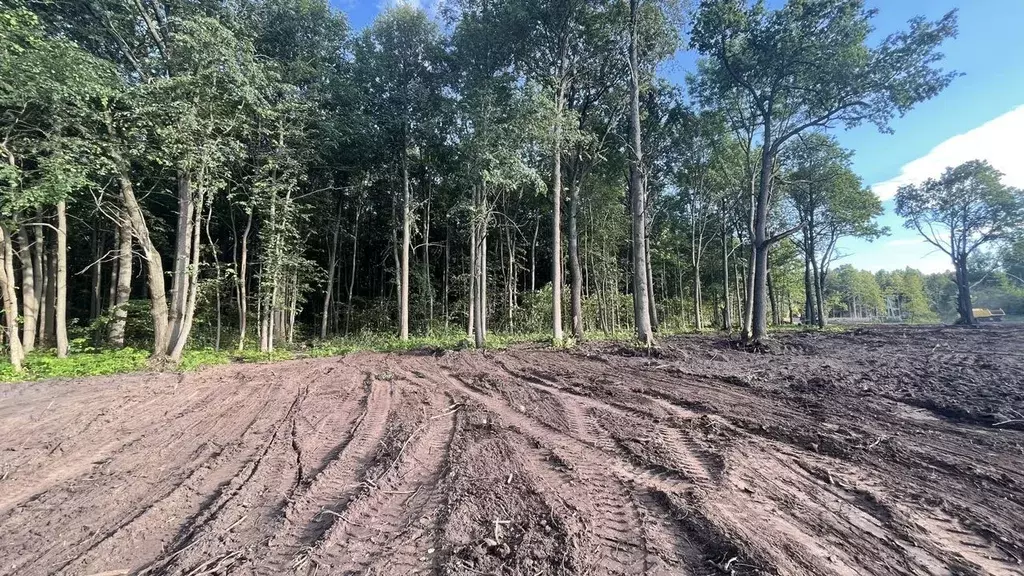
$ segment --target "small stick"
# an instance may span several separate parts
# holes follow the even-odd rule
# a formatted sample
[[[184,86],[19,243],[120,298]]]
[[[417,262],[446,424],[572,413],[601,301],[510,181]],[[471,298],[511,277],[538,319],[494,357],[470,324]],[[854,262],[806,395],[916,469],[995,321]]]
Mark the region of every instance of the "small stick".
[[[225,530],[225,532],[229,532],[247,518],[247,515],[244,515],[236,521]]]
[[[997,427],[1002,426],[1007,424],[1018,423],[1024,423],[1024,419],[1009,419],[992,425],[993,427]]]

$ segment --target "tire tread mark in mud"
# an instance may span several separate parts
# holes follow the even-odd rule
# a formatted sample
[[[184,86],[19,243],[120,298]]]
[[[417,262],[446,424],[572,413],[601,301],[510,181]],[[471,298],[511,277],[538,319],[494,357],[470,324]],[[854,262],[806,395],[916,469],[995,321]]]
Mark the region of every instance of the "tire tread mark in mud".
[[[393,387],[387,382],[375,381],[371,374],[365,374],[363,386],[366,392],[361,401],[362,411],[352,424],[346,437],[332,453],[332,459],[324,464],[309,478],[307,487],[297,493],[284,513],[284,524],[270,542],[267,563],[277,574],[303,564],[307,554],[334,526],[339,513],[347,506],[349,497],[354,494],[363,471],[369,463],[377,444],[382,436],[390,409]]]
[[[594,414],[594,410],[601,410],[623,416],[636,413],[649,418],[650,414],[631,408],[626,408],[601,402],[590,397],[577,394],[551,383],[536,375],[523,375],[509,368],[505,362],[499,361],[498,365],[512,376],[520,378],[531,386],[550,393],[561,402],[576,434],[583,442],[593,445],[607,452],[623,456],[623,451],[609,435]],[[677,459],[682,470],[676,471],[670,468],[653,464],[648,466],[644,472],[645,476],[659,482],[663,482],[680,473],[688,480],[698,485],[707,486],[712,483],[711,467],[700,457],[700,449],[692,438],[684,432],[670,426],[660,427],[658,433]]]
[[[408,450],[394,468],[376,482],[377,486],[348,506],[346,519],[337,525],[323,549],[323,559],[317,559],[317,564],[330,564],[335,573],[348,573],[369,571],[383,574],[407,574],[414,570],[427,568],[434,559],[426,555],[428,549],[435,547],[437,528],[436,515],[444,501],[439,485],[444,473],[455,428],[455,414],[450,412],[443,417],[431,419],[410,437]],[[425,537],[430,543],[417,546]]]
[[[641,519],[639,510],[629,494],[629,484],[634,483],[673,492],[681,492],[692,487],[691,483],[673,474],[637,466],[616,456],[610,463],[608,453],[593,444],[561,433],[510,408],[501,400],[482,393],[462,381],[458,374],[442,374],[451,387],[475,400],[504,421],[535,441],[538,445],[530,455],[536,469],[546,484],[552,485],[555,493],[573,507],[589,512],[595,538],[601,551],[599,573],[622,574],[645,574],[645,566],[651,562],[643,541],[629,541]],[[590,503],[568,500],[577,490],[567,488],[573,482],[583,482]],[[575,412],[579,419],[575,425],[585,432],[589,427],[583,410]],[[564,462],[573,472],[561,471],[552,467],[552,462]],[[644,510],[654,515],[656,510]]]
[[[172,566],[180,563],[184,571],[186,562],[184,552],[206,536],[221,514],[235,498],[245,490],[249,483],[256,475],[274,448],[282,438],[286,426],[290,428],[300,405],[307,394],[309,387],[308,383],[297,388],[296,395],[288,409],[274,428],[270,438],[258,452],[255,458],[234,478],[238,480],[231,490],[225,490],[216,501],[193,518],[191,529],[182,535],[178,542],[147,568],[153,573],[173,573]]]

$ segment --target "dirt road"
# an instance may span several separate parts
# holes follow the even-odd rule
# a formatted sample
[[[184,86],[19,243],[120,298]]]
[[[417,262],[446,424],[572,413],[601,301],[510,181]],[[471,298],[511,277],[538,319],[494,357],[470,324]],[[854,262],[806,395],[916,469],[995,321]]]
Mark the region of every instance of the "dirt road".
[[[31,383],[0,387],[0,575],[425,574],[688,574],[695,575],[796,574],[1024,574],[1024,328],[993,328],[985,330],[873,328],[840,335],[796,334],[782,338],[775,354],[752,354],[711,336],[671,340],[652,358],[615,345],[591,345],[567,352],[526,348],[497,353],[354,354],[343,358],[218,367],[190,375],[146,374],[70,382]]]

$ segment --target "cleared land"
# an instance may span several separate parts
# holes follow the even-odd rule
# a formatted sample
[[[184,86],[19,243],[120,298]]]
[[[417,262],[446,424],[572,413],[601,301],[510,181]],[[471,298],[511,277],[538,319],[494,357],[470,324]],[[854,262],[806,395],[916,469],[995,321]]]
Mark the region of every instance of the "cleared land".
[[[144,374],[69,382],[28,383],[0,387],[0,574],[459,574],[1024,574],[1024,327],[992,327],[979,330],[875,328],[840,334],[795,334],[783,337],[772,356],[741,351],[719,338],[671,339],[654,358],[612,345],[591,345],[570,352],[524,348],[497,353],[355,354],[341,358],[219,367],[188,375]]]

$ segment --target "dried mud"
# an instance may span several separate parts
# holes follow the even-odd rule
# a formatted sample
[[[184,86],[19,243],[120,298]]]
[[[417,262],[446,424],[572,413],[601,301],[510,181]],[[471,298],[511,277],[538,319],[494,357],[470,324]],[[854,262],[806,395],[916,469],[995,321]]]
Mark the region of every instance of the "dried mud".
[[[840,334],[795,334],[782,337],[764,354],[747,352],[718,336],[671,339],[651,356],[603,343],[562,351],[526,347],[495,353],[355,354],[341,358],[216,367],[193,375],[147,374],[73,381],[17,384],[0,388],[0,575],[428,574],[588,575],[619,574],[745,575],[750,574],[1024,574],[1024,328],[996,327],[983,329],[877,327]]]

